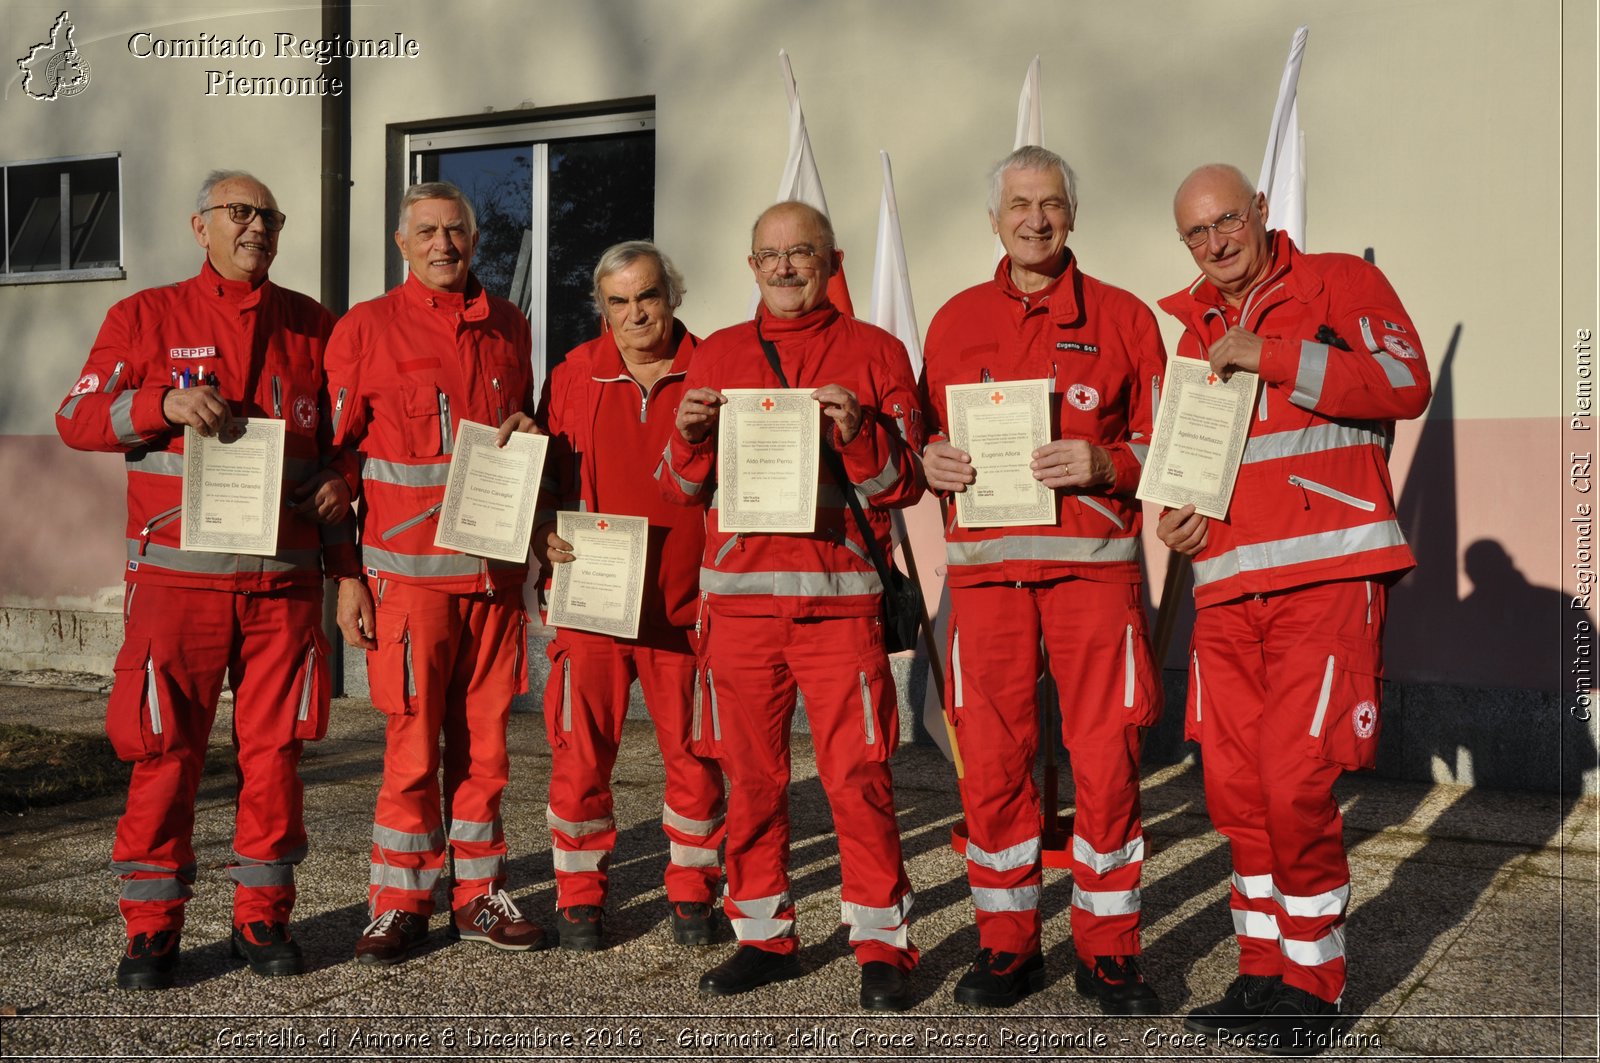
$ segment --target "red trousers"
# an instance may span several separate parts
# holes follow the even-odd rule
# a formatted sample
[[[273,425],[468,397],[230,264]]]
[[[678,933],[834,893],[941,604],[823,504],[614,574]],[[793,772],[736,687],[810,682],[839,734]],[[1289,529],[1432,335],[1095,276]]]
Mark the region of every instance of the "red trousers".
[[[1341,998],[1345,982],[1344,918],[1350,887],[1340,811],[1331,789],[1343,770],[1374,766],[1381,701],[1381,650],[1388,588],[1367,580],[1323,584],[1206,607],[1196,611],[1186,731],[1202,743],[1206,801],[1213,824],[1230,842],[1233,871],[1230,899],[1243,974],[1281,974],[1286,982],[1332,1002]]]
[[[859,962],[885,961],[910,971],[919,956],[909,939],[907,923],[912,897],[902,860],[888,759],[898,744],[898,711],[879,621],[876,617],[798,619],[723,615],[712,606],[703,630],[705,684],[710,720],[701,732],[715,747],[729,783],[726,846],[727,883],[724,909],[740,942],[783,954],[798,949],[788,871],[790,834],[788,797],[791,763],[789,737],[797,689],[804,694],[819,777],[830,804],[839,844],[842,882],[840,921],[850,926],[849,940]]]
[[[718,852],[724,833],[723,775],[713,759],[697,755],[690,747],[696,661],[686,636],[679,650],[653,647],[581,631],[561,630],[548,647],[552,665],[545,693],[545,717],[553,756],[547,817],[551,829],[558,907],[605,904],[608,863],[617,839],[610,782],[633,681],[639,680],[654,724],[665,773],[662,825],[670,846],[665,881],[669,901],[713,902],[721,874]]]
[[[233,922],[288,922],[295,898],[294,867],[306,854],[301,781],[296,770],[304,741],[324,736],[328,709],[327,643],[321,631],[321,594],[316,588],[249,594],[132,583],[126,591],[125,633],[107,713],[107,732],[118,756],[134,763],[126,809],[118,823],[111,867],[121,878],[120,904],[129,936],[180,928],[197,869],[192,842],[196,797],[208,741],[225,675],[234,691],[233,735],[237,785],[233,853],[227,871],[235,883]]]
[[[457,908],[504,885],[506,848],[500,816],[500,800],[509,775],[506,731],[512,697],[527,688],[526,617],[519,592],[493,596],[447,594],[393,581],[380,581],[376,612],[377,649],[368,653],[369,681],[374,705],[387,715],[384,773],[375,811],[368,908],[373,917],[395,908],[430,916],[434,908],[432,892],[444,868],[447,840],[454,859],[452,907]],[[441,733],[443,737],[443,815],[439,777]]]
[[[1140,953],[1140,879],[1144,855],[1139,788],[1140,730],[1158,718],[1162,698],[1150,652],[1138,585],[1069,578],[1029,584],[993,584],[952,588],[946,695],[965,772],[960,784],[968,834],[967,864],[981,946],[999,952],[1027,954],[1040,951],[1041,811],[1032,771],[1040,737],[1036,690],[1042,637],[1059,693],[1063,741],[1069,751],[1076,796],[1072,857],[1071,931],[1077,955],[1089,963],[1096,956]]]

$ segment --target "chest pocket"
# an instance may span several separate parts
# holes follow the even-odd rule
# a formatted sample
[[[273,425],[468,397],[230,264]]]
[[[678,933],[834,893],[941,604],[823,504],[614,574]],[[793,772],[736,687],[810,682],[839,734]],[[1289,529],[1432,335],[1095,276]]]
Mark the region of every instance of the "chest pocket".
[[[448,396],[432,384],[406,384],[402,385],[401,431],[408,454],[415,457],[434,457],[449,452],[450,429]]]

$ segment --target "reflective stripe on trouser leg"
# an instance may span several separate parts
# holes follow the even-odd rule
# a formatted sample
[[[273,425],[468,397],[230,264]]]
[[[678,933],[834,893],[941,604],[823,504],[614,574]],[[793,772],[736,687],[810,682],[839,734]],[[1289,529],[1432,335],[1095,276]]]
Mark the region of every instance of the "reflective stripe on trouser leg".
[[[550,829],[559,908],[581,905],[604,906],[607,887],[607,871],[616,839],[611,782],[634,672],[628,650],[612,638],[583,632],[559,630],[549,650],[557,666],[552,668],[546,692],[546,706],[560,705],[559,713],[545,722],[551,738],[552,757],[547,818]]]
[[[792,951],[796,943],[794,936],[794,906],[789,894],[785,892],[778,895],[737,900],[730,895],[724,897],[724,911],[739,942],[776,951]]]
[[[713,902],[722,870],[719,852],[724,837],[726,808],[723,773],[713,758],[697,756],[690,747],[696,662],[686,639],[684,652],[645,646],[633,647],[633,658],[662,757],[665,777],[662,826],[669,842],[669,861],[664,877],[669,902]]]
[[[841,923],[850,926],[849,940],[853,946],[868,942],[876,942],[902,952],[912,950],[908,929],[908,919],[914,896],[908,891],[898,902],[887,907],[876,908],[841,902]]]
[[[1346,884],[1312,896],[1286,895],[1275,889],[1273,899],[1278,909],[1277,922],[1280,932],[1279,943],[1285,959],[1286,978],[1293,974],[1296,984],[1328,999],[1337,1000],[1338,996],[1324,996],[1336,986],[1341,996],[1344,982],[1345,948],[1343,925],[1351,888]]]

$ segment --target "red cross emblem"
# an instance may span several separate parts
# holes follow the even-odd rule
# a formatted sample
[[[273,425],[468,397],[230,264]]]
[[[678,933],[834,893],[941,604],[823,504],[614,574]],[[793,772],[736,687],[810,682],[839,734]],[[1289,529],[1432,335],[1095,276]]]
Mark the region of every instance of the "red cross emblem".
[[[769,397],[763,399],[760,404],[763,409],[769,412],[774,408],[775,404],[773,400]]]
[[[602,518],[596,522],[596,528],[602,532],[608,529],[610,523]]]
[[[1219,377],[1213,372],[1207,374],[1206,381],[1209,385],[1214,385],[1219,382]]]
[[[991,394],[991,402],[997,405],[1003,402],[1005,395],[997,390]]]

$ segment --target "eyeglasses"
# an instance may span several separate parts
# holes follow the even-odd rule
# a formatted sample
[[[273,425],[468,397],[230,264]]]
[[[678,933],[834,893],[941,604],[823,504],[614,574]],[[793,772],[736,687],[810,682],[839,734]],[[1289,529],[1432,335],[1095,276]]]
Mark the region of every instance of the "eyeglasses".
[[[1199,225],[1180,235],[1179,239],[1192,249],[1196,249],[1208,243],[1212,229],[1219,235],[1229,235],[1240,230],[1244,225],[1250,213],[1250,205],[1241,212],[1228,212],[1209,225]]]
[[[804,269],[815,268],[823,259],[825,253],[807,245],[799,245],[785,250],[764,249],[753,252],[751,256],[760,272],[771,273],[777,269],[780,261],[787,261],[794,269]]]
[[[231,221],[241,225],[247,225],[259,214],[266,229],[273,232],[281,230],[287,217],[280,211],[270,208],[265,208],[246,203],[233,202],[205,207],[199,213],[226,208]]]

